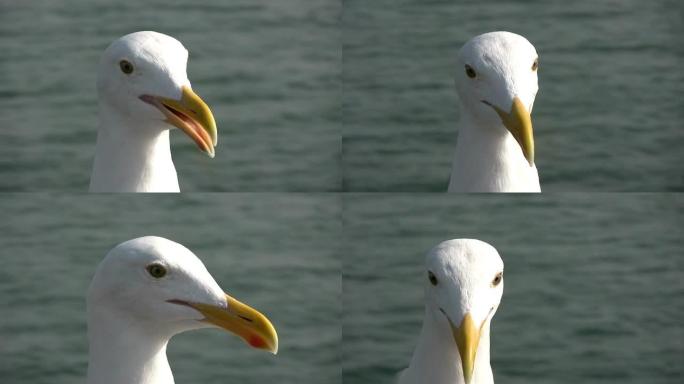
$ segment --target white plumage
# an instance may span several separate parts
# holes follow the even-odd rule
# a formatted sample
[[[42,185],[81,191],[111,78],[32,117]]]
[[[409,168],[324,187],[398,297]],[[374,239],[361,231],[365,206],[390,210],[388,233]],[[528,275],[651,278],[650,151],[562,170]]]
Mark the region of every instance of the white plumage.
[[[493,384],[493,376],[490,364],[490,323],[499,305],[503,290],[503,262],[495,249],[490,245],[479,240],[467,239],[456,239],[440,243],[428,253],[426,260],[425,283],[425,312],[422,329],[409,367],[400,373],[397,384]]]
[[[260,313],[224,293],[197,257],[184,246],[163,238],[149,236],[126,241],[112,249],[98,267],[89,289],[87,297],[89,350],[88,384],[173,384],[173,378],[166,354],[167,344],[173,335],[189,330],[210,327],[219,327],[238,335],[253,347],[263,349],[276,353],[278,346],[277,334],[269,320]]]
[[[537,72],[538,56],[534,47],[522,36],[508,32],[492,32],[474,37],[463,46],[458,55],[456,74],[456,87],[460,98],[461,112],[458,138],[448,191],[453,192],[540,192],[539,178],[534,161],[534,142],[530,115],[538,88]]]
[[[126,35],[113,42],[105,51],[100,61],[98,79],[99,128],[90,185],[90,192],[179,192],[177,176],[170,152],[169,129],[175,126],[179,128],[194,140],[200,149],[212,157],[217,140],[216,125],[210,109],[192,90],[186,72],[188,53],[180,42],[169,36],[154,32],[146,31]]]

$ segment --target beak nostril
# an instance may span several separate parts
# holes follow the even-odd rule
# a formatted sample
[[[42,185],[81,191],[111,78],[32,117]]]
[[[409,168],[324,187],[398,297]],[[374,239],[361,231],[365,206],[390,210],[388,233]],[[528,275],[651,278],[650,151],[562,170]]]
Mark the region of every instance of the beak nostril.
[[[240,315],[237,316],[244,320],[249,322],[253,322],[253,320],[247,317]]]

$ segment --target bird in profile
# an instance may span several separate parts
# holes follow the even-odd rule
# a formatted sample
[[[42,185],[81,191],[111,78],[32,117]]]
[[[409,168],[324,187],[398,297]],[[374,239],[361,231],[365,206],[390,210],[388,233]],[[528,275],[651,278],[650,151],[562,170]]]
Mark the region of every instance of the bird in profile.
[[[113,248],[99,265],[89,288],[87,298],[89,350],[88,384],[174,384],[173,376],[167,359],[166,350],[169,340],[176,334],[191,330],[210,327],[222,328],[240,337],[252,347],[276,353],[278,348],[277,334],[271,322],[261,313],[223,292],[203,264],[190,250],[175,242],[159,237],[148,236],[126,241]]]
[[[538,55],[533,45],[525,37],[509,32],[491,32],[474,37],[465,44],[458,53],[456,69],[456,87],[460,100],[461,110],[457,143],[448,190],[452,192],[541,192],[535,160],[535,152],[531,113],[538,88]]]
[[[90,192],[179,192],[177,175],[170,152],[169,129],[177,127],[190,137],[203,152],[213,158],[217,141],[216,125],[212,112],[206,104],[192,89],[186,71],[188,52],[180,42],[169,36],[156,32],[144,31],[126,35],[113,42],[105,51],[100,61],[97,84],[99,115],[99,126],[90,186]]]
[[[490,384],[494,382],[490,361],[490,327],[491,321],[499,305],[503,291],[503,262],[495,248],[483,241],[471,239],[455,239],[442,242],[430,251],[426,258],[426,267],[424,275],[425,297],[425,312],[421,332],[409,366],[399,374],[398,384]]]

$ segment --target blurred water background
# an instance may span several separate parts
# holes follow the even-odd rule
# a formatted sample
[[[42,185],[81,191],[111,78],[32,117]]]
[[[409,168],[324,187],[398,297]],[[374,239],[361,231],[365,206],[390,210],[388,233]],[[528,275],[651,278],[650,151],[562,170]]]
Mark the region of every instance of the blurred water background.
[[[474,35],[503,29],[523,35],[535,46],[540,56],[539,89],[532,116],[535,134],[536,162],[544,191],[684,191],[684,128],[684,70],[684,46],[681,40],[684,30],[681,1],[671,0],[641,1],[637,0],[575,1],[551,0],[485,1],[421,0],[345,0],[343,11],[343,189],[349,191],[446,191],[456,142],[459,109],[454,82],[456,55],[461,46]]]
[[[106,196],[25,194],[4,196],[0,201],[0,347],[0,381],[4,384],[69,384],[85,382],[88,356],[85,295],[96,266],[113,246],[128,239],[146,235],[163,236],[185,245],[199,257],[218,283],[226,292],[260,310],[271,319],[279,334],[280,348],[277,356],[250,348],[238,338],[222,330],[206,329],[176,335],[169,343],[168,355],[177,383],[285,383],[298,384],[341,383],[340,343],[341,339],[341,282],[338,243],[341,230],[339,200],[336,196],[290,196],[266,194],[235,195],[195,194],[188,196]]]
[[[351,195],[344,199],[343,289],[343,374],[345,383],[393,384],[394,375],[409,364],[419,333],[424,312],[423,291],[427,281],[423,257],[435,245],[450,238],[476,238],[488,242],[497,248],[505,264],[505,286],[502,302],[492,322],[491,361],[496,382],[509,384],[640,383],[680,383],[684,373],[684,308],[682,304],[684,285],[682,281],[684,240],[681,235],[684,200],[680,195],[654,194],[567,194],[551,196],[480,196],[453,198],[449,196],[401,195]]]
[[[87,191],[97,130],[96,72],[100,55],[112,41],[123,35],[140,30],[154,30],[176,37],[189,51],[188,75],[194,90],[207,102],[215,116],[220,133],[215,159],[209,159],[179,130],[172,131],[172,151],[182,191],[327,191],[340,189],[340,96],[341,48],[338,23],[341,4],[334,0],[202,0],[198,1],[166,0],[68,0],[0,0],[0,190],[19,191]]]
[[[189,76],[196,91],[210,104],[219,124],[220,142],[215,160],[207,158],[178,130],[172,136],[174,157],[183,190],[190,191],[437,191],[446,190],[457,133],[458,103],[453,83],[455,54],[461,45],[474,35],[494,30],[509,30],[526,36],[540,52],[540,89],[533,114],[538,165],[544,191],[672,191],[684,189],[682,162],[684,104],[682,100],[684,50],[679,38],[684,32],[681,7],[676,0],[547,1],[460,2],[449,0],[310,0],[160,1],[95,1],[0,0],[0,123],[0,191],[86,191],[97,132],[95,73],[100,54],[111,41],[131,31],[153,29],[176,37],[190,50]]]

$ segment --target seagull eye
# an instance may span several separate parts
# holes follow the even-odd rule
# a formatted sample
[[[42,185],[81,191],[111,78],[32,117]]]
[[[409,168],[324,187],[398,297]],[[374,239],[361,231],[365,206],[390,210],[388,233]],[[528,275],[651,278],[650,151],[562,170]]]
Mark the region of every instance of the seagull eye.
[[[123,73],[127,74],[131,74],[133,72],[134,68],[132,64],[129,61],[125,60],[121,60],[119,64],[121,69]]]
[[[436,276],[430,271],[428,271],[428,276],[429,280],[432,285],[436,286],[438,283]]]
[[[532,65],[532,71],[537,71],[538,67],[538,58],[536,58]]]
[[[153,277],[158,279],[163,277],[165,276],[167,272],[165,267],[159,264],[152,264],[146,267],[149,274]]]
[[[501,272],[497,274],[492,282],[492,286],[496,286],[499,285],[503,278],[503,272]]]
[[[474,69],[470,66],[466,64],[465,66],[465,70],[466,74],[469,78],[474,78],[476,77],[476,73]]]

